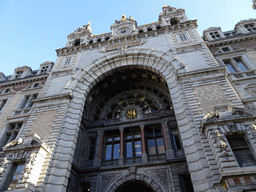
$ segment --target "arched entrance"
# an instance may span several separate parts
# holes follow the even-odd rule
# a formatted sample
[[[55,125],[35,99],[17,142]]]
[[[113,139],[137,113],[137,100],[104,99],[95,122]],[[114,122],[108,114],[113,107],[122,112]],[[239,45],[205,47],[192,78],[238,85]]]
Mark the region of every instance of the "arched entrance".
[[[119,186],[115,191],[116,192],[154,192],[154,190],[145,182],[137,180],[130,180],[132,181],[128,181]]]

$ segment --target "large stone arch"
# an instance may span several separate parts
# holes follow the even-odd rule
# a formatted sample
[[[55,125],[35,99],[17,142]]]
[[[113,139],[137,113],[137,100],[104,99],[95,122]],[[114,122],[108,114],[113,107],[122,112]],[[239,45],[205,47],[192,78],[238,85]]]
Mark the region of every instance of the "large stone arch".
[[[119,52],[106,54],[99,59],[94,60],[91,64],[84,67],[78,71],[78,73],[73,76],[71,81],[66,86],[63,94],[71,94],[73,97],[69,104],[59,138],[54,154],[52,163],[49,168],[59,166],[59,161],[63,160],[63,154],[68,161],[68,165],[62,167],[67,170],[67,175],[69,175],[71,165],[73,160],[73,156],[75,148],[76,144],[85,101],[87,95],[93,87],[103,78],[105,74],[108,74],[112,69],[128,65],[135,65],[147,70],[153,71],[161,76],[166,81],[170,94],[175,112],[176,119],[180,129],[192,138],[195,133],[191,128],[191,123],[187,117],[186,106],[187,103],[181,86],[177,81],[175,71],[176,73],[173,63],[177,61],[176,66],[179,66],[180,62],[173,56],[165,52],[157,51],[153,49],[128,49],[126,53],[121,53]],[[46,190],[51,191],[58,190],[62,187],[66,188],[66,184],[58,183],[62,186],[53,185],[46,182]],[[59,180],[63,179],[67,184],[67,179],[62,176],[58,176],[50,175],[49,178],[52,179],[57,176]]]
[[[137,180],[142,181],[148,184],[154,191],[159,192],[166,192],[171,190],[165,188],[161,183],[161,181],[160,181],[148,174],[142,173],[138,173],[140,174],[133,175],[129,174],[123,175],[117,177],[111,182],[107,185],[103,191],[104,192],[115,192],[116,189],[123,184],[128,181]]]

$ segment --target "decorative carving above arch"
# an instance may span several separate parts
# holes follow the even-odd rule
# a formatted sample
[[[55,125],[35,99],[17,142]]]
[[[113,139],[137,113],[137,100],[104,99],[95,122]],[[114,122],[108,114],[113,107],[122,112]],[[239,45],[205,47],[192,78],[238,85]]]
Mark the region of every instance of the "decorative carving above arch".
[[[158,181],[152,176],[148,174],[143,174],[139,173],[141,174],[132,174],[122,175],[117,177],[111,182],[107,185],[106,185],[105,189],[101,190],[104,192],[113,192],[120,186],[124,183],[128,181],[136,180],[145,182],[146,183],[155,191],[163,192],[167,192],[168,190]]]
[[[90,64],[85,67],[80,69],[72,78],[67,84],[63,93],[68,93],[72,94],[72,90],[73,91],[82,87],[78,84],[80,84],[88,86],[90,90],[97,82],[104,78],[104,74],[108,73],[113,69],[123,66],[131,65],[138,66],[142,66],[143,69],[147,69],[158,74],[166,81],[172,82],[171,79],[176,80],[176,76],[174,76],[176,69],[171,63],[178,63],[175,65],[180,66],[178,65],[182,63],[178,61],[178,59],[166,52],[157,51],[153,49],[144,49],[138,48],[140,49],[127,49],[126,54],[121,56],[119,52],[114,53],[114,52],[106,54],[100,58],[95,60]]]

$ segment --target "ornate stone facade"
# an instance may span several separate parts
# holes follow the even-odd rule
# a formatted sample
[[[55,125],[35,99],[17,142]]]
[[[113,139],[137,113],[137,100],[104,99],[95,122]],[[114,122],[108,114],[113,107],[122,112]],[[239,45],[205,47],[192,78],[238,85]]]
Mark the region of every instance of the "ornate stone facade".
[[[239,21],[233,31],[223,32],[220,27],[213,27],[204,31],[202,38],[197,31],[197,22],[186,17],[185,10],[168,6],[164,6],[157,22],[139,26],[133,18],[124,15],[111,26],[111,33],[92,35],[90,23],[79,28],[69,35],[65,47],[57,50],[57,62],[46,62],[40,65],[39,70],[35,71],[26,66],[15,69],[14,74],[9,77],[0,72],[0,190],[45,192],[52,191],[63,191],[122,192],[135,190],[160,192],[177,191],[195,191],[199,192],[212,191],[255,191],[256,160],[256,99],[255,95],[256,65],[256,24],[254,19]]]

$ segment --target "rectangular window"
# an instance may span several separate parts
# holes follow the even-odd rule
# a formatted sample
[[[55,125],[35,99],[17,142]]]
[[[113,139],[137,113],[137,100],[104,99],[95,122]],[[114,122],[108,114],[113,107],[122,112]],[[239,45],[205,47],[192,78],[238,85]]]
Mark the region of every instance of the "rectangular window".
[[[105,160],[112,160],[117,159],[119,158],[120,148],[120,138],[119,134],[116,134],[112,135],[107,135],[105,145]]]
[[[237,57],[223,60],[223,62],[226,66],[229,72],[231,73],[244,72],[248,70],[249,70],[247,66],[244,63],[241,56],[239,57]]]
[[[13,164],[12,170],[9,176],[9,180],[7,185],[6,185],[7,187],[8,192],[10,190],[15,190],[19,179],[20,179],[22,175],[21,174],[24,167],[24,163],[22,164]]]
[[[63,65],[69,65],[71,60],[71,57],[67,57],[65,61],[65,64]]]
[[[209,33],[213,40],[218,39],[220,39],[220,35],[218,31],[214,31],[216,32],[211,32]]]
[[[41,69],[40,74],[44,74],[48,72],[47,71],[49,67],[50,66],[43,66]]]
[[[20,109],[28,108],[33,107],[34,103],[33,104],[33,99],[36,99],[38,95],[39,94],[32,94],[30,95],[26,95],[23,100],[19,108]]]
[[[229,136],[231,137],[227,137],[229,143],[236,158],[240,167],[254,166],[256,165],[256,161],[248,145],[243,136],[233,136],[235,137]]]
[[[145,128],[146,135],[146,139],[147,151],[149,156],[159,156],[163,154],[165,154],[165,149],[164,142],[161,125],[156,125],[153,127],[149,127]]]
[[[242,71],[247,71],[247,70],[243,63],[242,64],[242,60],[239,56],[238,58],[234,58],[234,59],[238,66],[241,72]]]
[[[189,41],[188,37],[186,33],[181,33],[183,34],[179,34],[178,36],[181,42],[185,42]]]
[[[1,148],[16,138],[18,134],[20,129],[21,129],[22,125],[22,123],[13,123],[8,125],[5,133],[2,139],[1,138],[1,142],[0,144]]]
[[[251,24],[245,24],[244,27],[250,32],[256,32],[256,26],[255,28],[254,23],[249,23]]]
[[[229,47],[223,47],[220,49],[224,52],[226,52],[230,51],[230,48]]]
[[[23,71],[16,71],[15,79],[16,78],[20,78],[23,73]]]
[[[179,137],[179,133],[177,128],[171,130],[172,135],[172,139],[173,145],[174,150],[180,150],[182,148],[181,145],[180,138]]]
[[[5,100],[0,100],[0,113],[1,111],[5,105],[7,101],[7,99],[3,99]]]
[[[129,129],[129,132],[125,132],[125,138],[124,136],[125,142],[125,156],[126,158],[139,157],[142,155],[141,141],[141,137],[140,130],[139,128],[132,128],[134,129]]]

